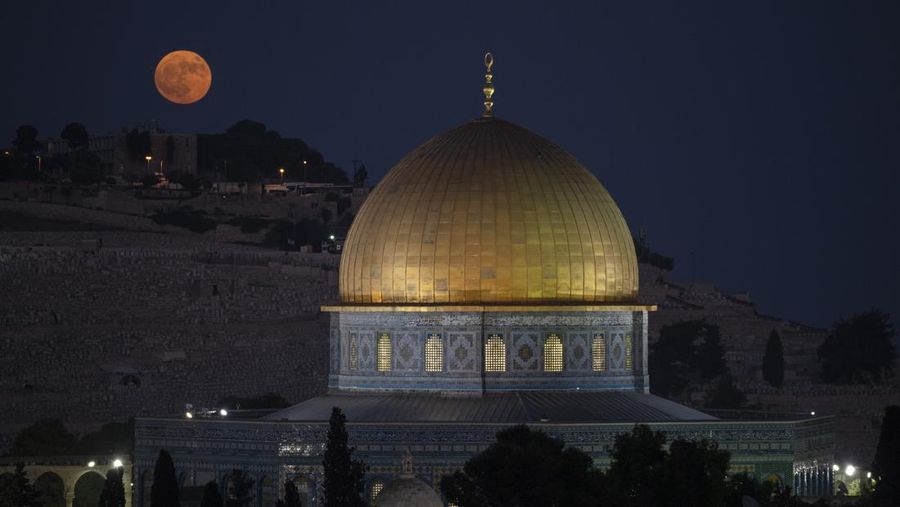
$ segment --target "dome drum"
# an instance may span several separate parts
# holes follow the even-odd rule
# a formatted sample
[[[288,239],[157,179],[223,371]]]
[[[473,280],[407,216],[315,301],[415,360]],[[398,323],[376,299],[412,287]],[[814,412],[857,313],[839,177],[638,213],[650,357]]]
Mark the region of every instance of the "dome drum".
[[[369,311],[359,308],[355,311],[334,311],[331,316],[331,369],[329,389],[345,391],[407,391],[473,393],[525,390],[611,390],[646,392],[648,387],[646,356],[647,310],[569,311],[429,311]]]

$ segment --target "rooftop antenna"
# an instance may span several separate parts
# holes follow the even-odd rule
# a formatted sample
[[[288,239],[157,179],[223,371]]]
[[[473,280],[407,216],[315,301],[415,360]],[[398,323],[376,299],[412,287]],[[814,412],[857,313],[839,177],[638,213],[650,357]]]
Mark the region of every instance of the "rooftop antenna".
[[[494,87],[492,81],[493,76],[492,71],[492,67],[494,63],[494,59],[491,53],[487,52],[484,57],[484,62],[486,67],[485,82],[483,89],[484,97],[484,111],[482,115],[484,117],[493,117],[493,102],[492,98],[494,91]]]

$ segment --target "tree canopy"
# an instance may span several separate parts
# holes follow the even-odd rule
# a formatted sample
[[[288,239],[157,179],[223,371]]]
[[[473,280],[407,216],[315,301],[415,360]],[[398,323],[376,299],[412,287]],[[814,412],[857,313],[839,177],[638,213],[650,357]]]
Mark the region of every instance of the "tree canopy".
[[[830,334],[817,351],[822,364],[823,377],[826,382],[842,384],[851,383],[877,382],[893,376],[896,351],[892,341],[896,334],[888,314],[875,308],[835,322]]]
[[[363,463],[352,459],[353,448],[348,446],[348,434],[345,427],[346,419],[340,408],[334,406],[329,421],[329,427],[323,461],[323,473],[324,473],[322,498],[326,507],[340,506],[345,507],[365,506],[366,502],[362,496],[365,467]]]
[[[151,490],[150,507],[177,507],[179,504],[179,490],[175,466],[170,454],[164,450],[160,450],[155,466]]]
[[[497,433],[497,441],[465,464],[464,469],[441,479],[441,490],[449,501],[462,507],[487,505],[500,506],[597,505],[603,497],[603,474],[593,466],[590,456],[541,431],[534,431],[525,426],[514,426]]]
[[[89,144],[89,136],[86,126],[78,122],[73,122],[66,125],[61,132],[60,137],[64,140],[66,140],[69,147],[73,151],[87,148]]]
[[[218,484],[214,481],[210,481],[205,485],[200,505],[202,507],[223,507],[223,499],[220,493]]]
[[[16,463],[14,473],[5,473],[0,476],[0,507],[41,507],[43,503],[37,490],[29,480],[25,471],[23,463]]]
[[[225,499],[224,500],[224,507],[249,507],[253,502],[253,486],[255,481],[246,471],[239,469],[233,469],[229,477],[229,481]]]
[[[696,441],[674,440],[667,449],[665,433],[651,430],[647,425],[636,425],[631,432],[617,436],[611,455],[611,466],[605,474],[594,466],[591,457],[542,432],[519,426],[498,432],[496,442],[467,462],[462,470],[441,478],[441,490],[447,500],[462,507],[571,505],[662,506],[722,506],[734,489],[726,479],[730,456],[728,452],[719,450],[715,443],[705,440]]]
[[[783,346],[779,334],[773,329],[770,334],[766,347],[763,359],[762,370],[764,380],[774,387],[779,388],[783,385],[784,375],[784,367]]]
[[[263,178],[273,178],[278,176],[277,169],[284,167],[287,179],[314,182],[322,182],[338,184],[349,184],[349,179],[344,170],[330,162],[324,160],[323,156],[300,139],[285,138],[262,123],[249,120],[242,120],[227,128],[223,134],[206,134],[198,136],[199,170],[204,173],[223,173],[230,181],[257,181]]]
[[[698,384],[712,380],[727,373],[727,367],[724,357],[724,350],[721,344],[721,336],[718,326],[703,320],[680,321],[662,326],[658,339],[651,347],[649,356],[650,380],[650,390],[655,394],[666,397],[674,397],[679,395],[692,383]]]
[[[884,416],[882,420],[880,434],[872,469],[874,475],[877,480],[874,493],[874,499],[877,505],[900,505],[900,406],[892,405],[885,408]]]

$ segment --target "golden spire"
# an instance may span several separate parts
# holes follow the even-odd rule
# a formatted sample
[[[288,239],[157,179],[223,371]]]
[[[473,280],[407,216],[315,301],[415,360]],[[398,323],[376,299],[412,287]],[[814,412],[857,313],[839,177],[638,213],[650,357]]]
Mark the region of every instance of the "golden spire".
[[[489,52],[485,54],[484,61],[486,67],[485,84],[483,89],[484,97],[485,96],[483,117],[493,117],[493,103],[492,98],[494,91],[494,87],[492,81],[493,74],[492,73],[492,68],[494,61],[492,54]]]

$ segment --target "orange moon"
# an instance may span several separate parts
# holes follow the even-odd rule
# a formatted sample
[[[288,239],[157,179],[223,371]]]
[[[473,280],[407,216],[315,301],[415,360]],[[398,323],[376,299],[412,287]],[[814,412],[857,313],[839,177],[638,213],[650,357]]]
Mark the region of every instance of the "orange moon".
[[[166,99],[177,104],[190,104],[201,100],[207,93],[211,85],[212,78],[210,68],[205,60],[197,53],[185,50],[179,50],[168,53],[161,59],[155,70],[154,79],[157,90]]]

